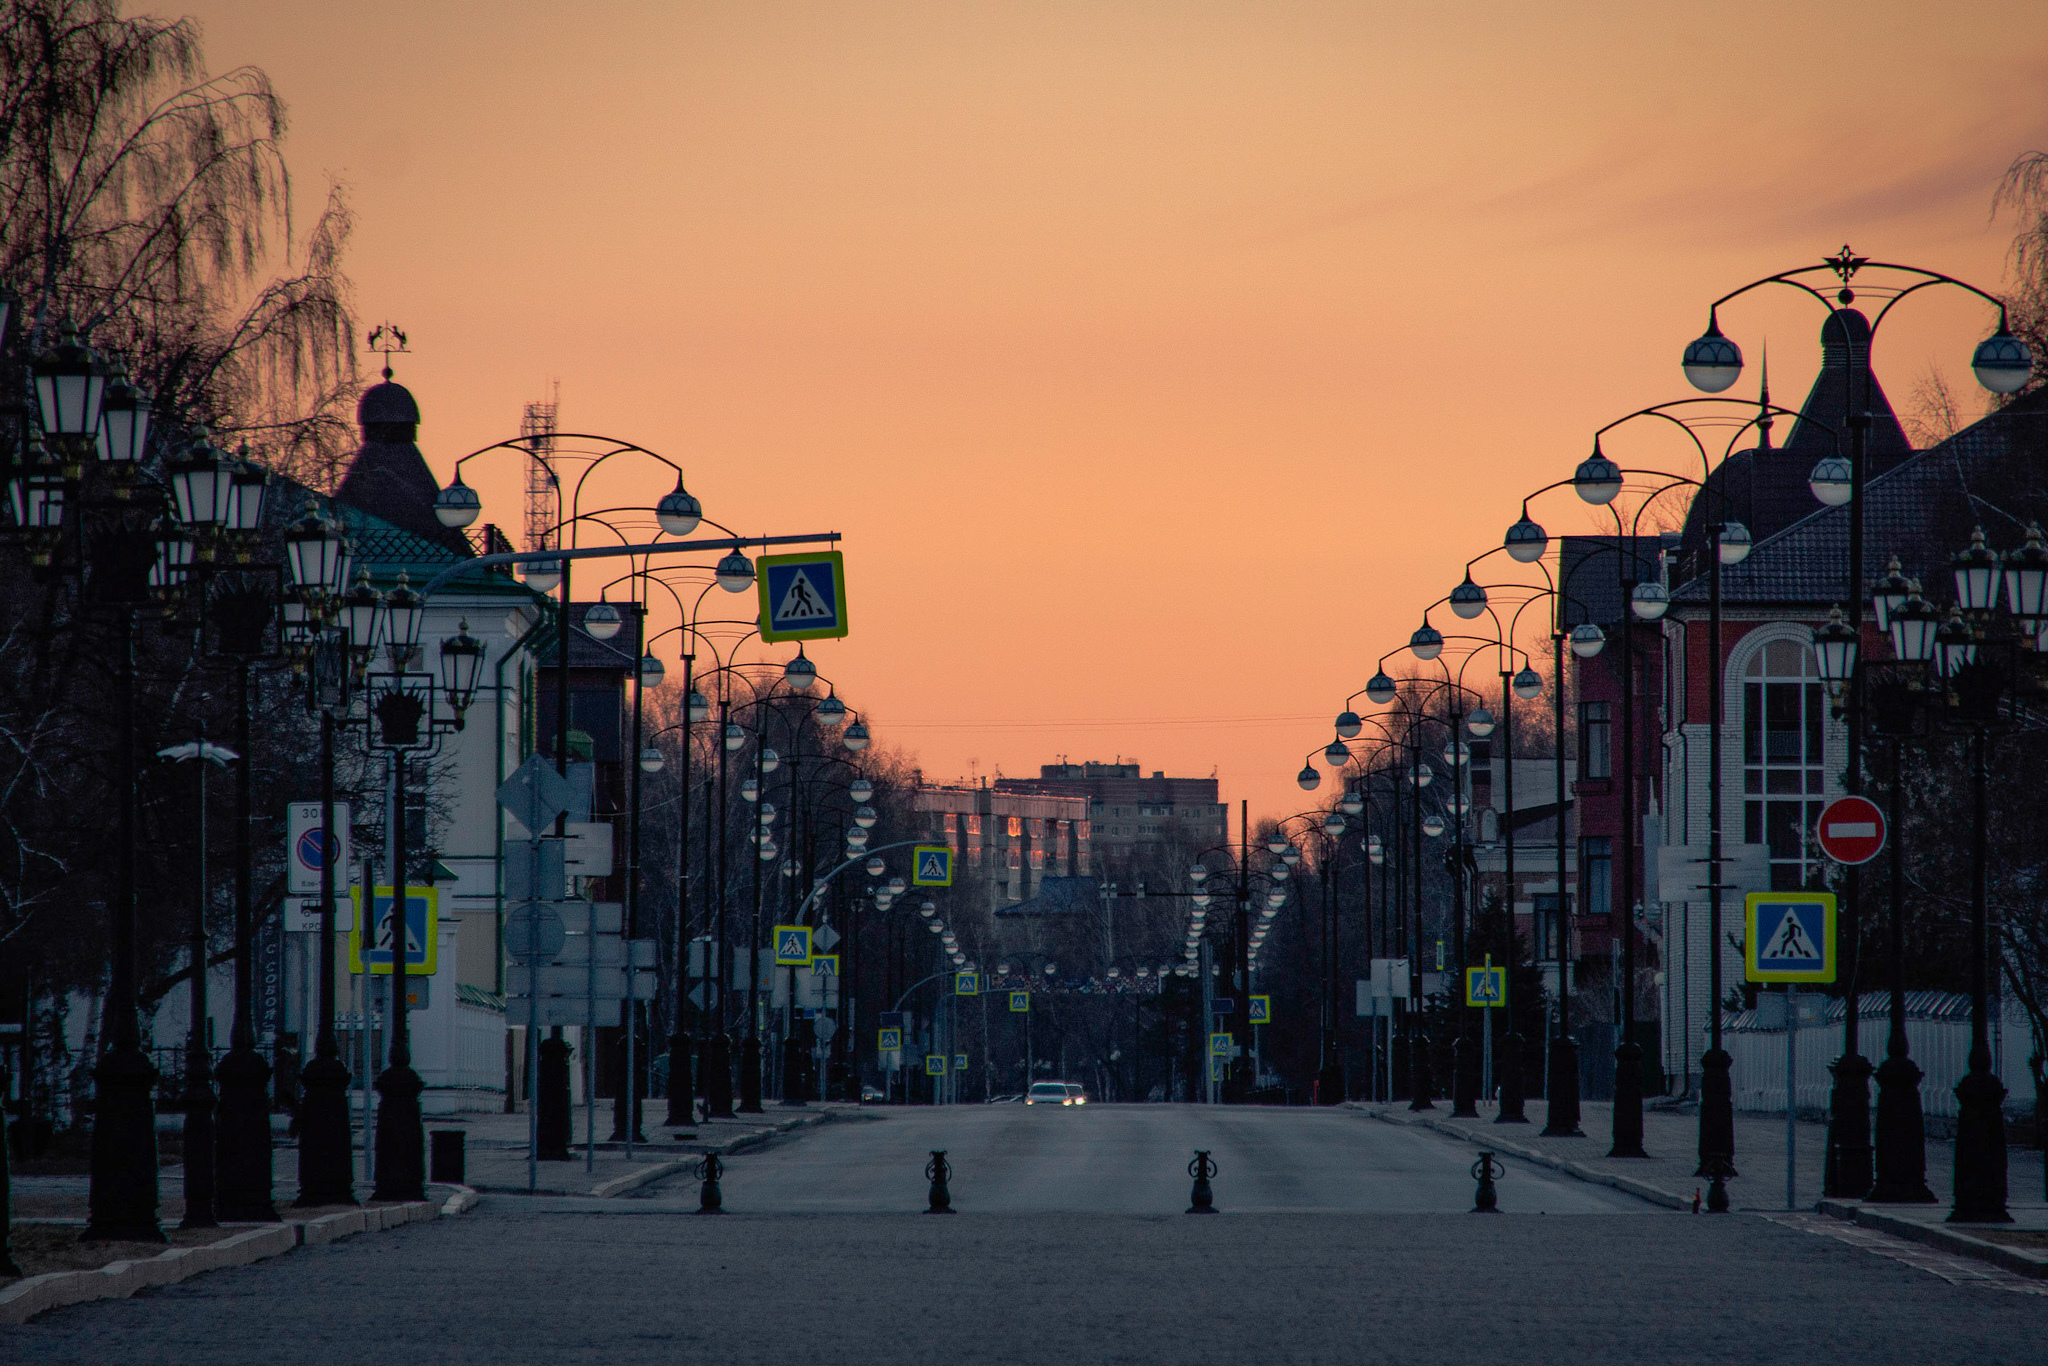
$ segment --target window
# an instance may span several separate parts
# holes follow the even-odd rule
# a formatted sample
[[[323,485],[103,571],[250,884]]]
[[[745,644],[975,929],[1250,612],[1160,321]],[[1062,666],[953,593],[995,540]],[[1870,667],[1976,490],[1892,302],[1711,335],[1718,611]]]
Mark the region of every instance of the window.
[[[967,834],[978,837],[982,834],[982,821],[979,814],[970,814],[965,817]]]
[[[1608,837],[1584,837],[1580,840],[1582,864],[1582,903],[1586,916],[1609,916],[1612,912],[1612,840]]]
[[[1767,844],[1773,890],[1805,888],[1824,871],[1819,854],[1809,846],[1808,834],[1816,824],[1826,791],[1824,758],[1827,700],[1810,647],[1799,640],[1770,641],[1749,663],[1742,688],[1745,819],[1745,842]]]
[[[943,817],[943,827],[944,831],[950,834],[956,831],[956,815],[952,813],[946,813]]]
[[[1611,704],[1604,702],[1581,702],[1580,707],[1580,776],[1590,779],[1608,779],[1612,777],[1612,731]]]
[[[1531,896],[1534,927],[1535,952],[1538,962],[1555,962],[1559,956],[1557,952],[1557,918],[1559,898],[1557,893],[1536,893]]]
[[[1007,818],[1007,832],[1010,838],[1020,838],[1023,832],[1021,818],[1013,816]]]
[[[1035,847],[1029,852],[1030,867],[1034,869],[1043,869],[1045,858],[1044,849]]]
[[[1015,849],[1010,849],[1007,854],[1007,866],[1013,870],[1021,866],[1021,855],[1019,850]]]

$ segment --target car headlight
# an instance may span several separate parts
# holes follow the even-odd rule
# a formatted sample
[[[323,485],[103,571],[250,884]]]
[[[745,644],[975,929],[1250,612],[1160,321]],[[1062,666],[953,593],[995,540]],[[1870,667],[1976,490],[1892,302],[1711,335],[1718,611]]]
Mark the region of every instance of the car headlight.
[[[1066,1099],[1062,1101],[1063,1107],[1071,1106],[1074,1102],[1070,1099]]]
[[[1028,1105],[1036,1103],[1032,1100],[1028,1098],[1023,1102]]]

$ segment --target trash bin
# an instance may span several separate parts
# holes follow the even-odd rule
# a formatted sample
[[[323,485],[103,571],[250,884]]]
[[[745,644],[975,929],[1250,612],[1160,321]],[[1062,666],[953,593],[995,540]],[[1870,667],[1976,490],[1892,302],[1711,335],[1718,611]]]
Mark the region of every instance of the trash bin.
[[[431,1132],[430,1179],[434,1183],[465,1185],[465,1131],[459,1130],[437,1130]]]

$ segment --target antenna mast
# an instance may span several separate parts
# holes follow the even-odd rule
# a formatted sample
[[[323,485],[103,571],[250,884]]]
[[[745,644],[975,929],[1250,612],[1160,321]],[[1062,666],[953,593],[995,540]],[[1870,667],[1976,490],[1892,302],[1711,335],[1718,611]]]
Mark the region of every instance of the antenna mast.
[[[529,453],[525,498],[526,548],[530,550],[554,549],[558,542],[558,532],[553,528],[557,518],[557,481],[551,467],[558,428],[559,384],[556,380],[549,401],[526,403],[521,426],[522,441]]]

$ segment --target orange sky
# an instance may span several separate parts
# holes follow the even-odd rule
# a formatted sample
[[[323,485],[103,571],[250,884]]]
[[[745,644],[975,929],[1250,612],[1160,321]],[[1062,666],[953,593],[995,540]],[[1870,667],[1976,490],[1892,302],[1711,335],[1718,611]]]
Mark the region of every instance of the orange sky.
[[[1676,362],[1715,294],[1841,245],[1999,285],[2009,227],[1986,218],[1991,186],[2015,153],[2048,146],[2048,6],[2012,3],[1322,3],[1167,0],[684,3],[206,0],[174,7],[203,21],[211,66],[261,65],[291,106],[290,159],[304,210],[339,178],[362,220],[349,260],[365,321],[396,320],[412,337],[399,373],[423,406],[422,448],[444,478],[456,455],[515,433],[522,405],[560,381],[565,426],[623,436],[681,460],[710,515],[748,532],[844,532],[854,635],[812,653],[846,698],[937,777],[1122,753],[1173,773],[1209,773],[1268,815],[1300,808],[1292,775],[1343,699],[1514,516],[1522,492],[1569,474],[1601,421],[1687,393]],[[1980,306],[1932,298],[1885,328],[1878,365],[1900,406],[1933,362],[1974,395],[1965,362],[1990,323]],[[1753,359],[1768,338],[1778,399],[1796,403],[1817,364],[1818,313],[1786,299],[1750,302],[1723,320]],[[489,520],[520,522],[510,464],[480,486]],[[1553,503],[1552,532],[1595,529],[1587,514]],[[648,502],[666,487],[651,471],[619,494]],[[1642,443],[1622,463],[1683,459]]]

